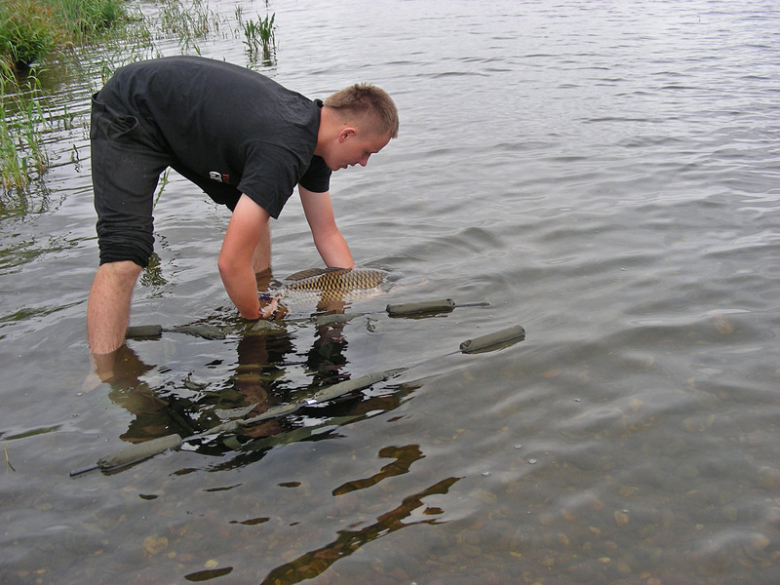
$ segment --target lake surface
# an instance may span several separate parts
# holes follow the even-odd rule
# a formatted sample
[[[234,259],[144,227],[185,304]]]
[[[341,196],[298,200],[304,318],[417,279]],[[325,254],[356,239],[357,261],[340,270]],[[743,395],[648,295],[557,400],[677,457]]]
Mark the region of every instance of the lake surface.
[[[187,41],[169,28],[143,47],[98,48],[52,64],[43,81],[47,105],[58,120],[46,138],[52,166],[24,197],[6,194],[0,228],[0,435],[6,460],[0,475],[0,581],[5,584],[141,583],[492,584],[776,584],[780,573],[780,228],[780,5],[774,0],[724,1],[346,1],[207,4],[209,33]],[[137,57],[195,53],[250,66],[309,97],[323,97],[353,82],[369,81],[391,92],[401,112],[401,134],[365,168],[338,172],[331,181],[337,219],[359,265],[386,269],[406,277],[388,293],[353,301],[346,313],[367,313],[345,324],[316,327],[305,322],[316,306],[292,305],[284,333],[246,333],[218,279],[216,260],[229,216],[188,183],[171,175],[155,211],[158,264],[144,273],[135,294],[131,323],[176,326],[202,322],[229,333],[215,340],[168,331],[159,339],[129,341],[121,375],[113,384],[95,383],[85,335],[86,298],[97,263],[87,132],[89,95],[101,85],[101,71]],[[68,474],[128,444],[178,432],[184,435],[219,423],[221,409],[286,403],[346,378],[411,364],[417,366],[344,400],[208,441],[202,439],[115,473]],[[280,277],[320,263],[295,195],[274,226],[274,275]],[[249,56],[236,23],[238,4],[245,19],[275,13],[277,51],[270,64]],[[490,303],[423,318],[389,318],[386,303],[438,299]],[[461,341],[519,323],[527,338],[503,349],[468,356],[457,352]],[[133,4],[151,18],[163,5]]]

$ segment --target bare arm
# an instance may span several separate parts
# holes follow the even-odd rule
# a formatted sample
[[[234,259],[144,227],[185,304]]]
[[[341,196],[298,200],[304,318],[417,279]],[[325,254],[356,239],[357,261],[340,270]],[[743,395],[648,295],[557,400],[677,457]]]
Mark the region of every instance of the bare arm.
[[[266,233],[269,216],[267,212],[244,194],[236,206],[226,232],[218,262],[218,267],[225,289],[242,316],[247,319],[257,319],[268,315],[261,312],[253,263],[253,256],[263,233]]]
[[[329,192],[321,193],[314,193],[298,185],[299,192],[305,215],[313,236],[315,245],[327,267],[350,268],[354,266],[354,261],[347,244],[336,224]]]

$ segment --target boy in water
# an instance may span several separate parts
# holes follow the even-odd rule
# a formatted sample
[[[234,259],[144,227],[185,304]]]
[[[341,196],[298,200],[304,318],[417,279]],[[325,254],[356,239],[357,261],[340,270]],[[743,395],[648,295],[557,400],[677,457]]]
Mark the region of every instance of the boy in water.
[[[124,343],[133,289],[143,267],[147,265],[153,250],[153,198],[160,174],[169,166],[204,190],[215,202],[226,205],[232,212],[217,264],[226,291],[242,317],[251,320],[269,316],[271,310],[261,309],[255,274],[271,267],[269,217],[277,218],[296,185],[318,251],[327,267],[353,267],[351,252],[335,223],[329,191],[330,172],[356,165],[366,166],[370,156],[380,151],[398,133],[398,114],[392,99],[381,89],[365,84],[351,86],[322,101],[309,99],[243,67],[199,57],[172,57],[132,64],[120,69],[93,98],[91,136],[93,177],[100,262],[90,293],[87,314],[89,346],[98,361],[105,360]]]

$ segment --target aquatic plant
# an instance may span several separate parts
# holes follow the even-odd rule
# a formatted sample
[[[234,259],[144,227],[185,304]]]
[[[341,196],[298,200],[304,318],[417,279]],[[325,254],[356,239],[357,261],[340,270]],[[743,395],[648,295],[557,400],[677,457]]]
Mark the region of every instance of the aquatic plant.
[[[251,19],[242,24],[246,39],[244,43],[247,47],[250,58],[252,61],[256,60],[258,54],[262,53],[263,59],[266,63],[271,64],[276,50],[275,33],[275,13],[266,16],[264,20],[260,20],[259,17],[257,22]]]
[[[148,264],[143,270],[139,278],[139,284],[146,288],[152,289],[149,294],[153,298],[160,298],[163,294],[163,288],[168,282],[163,275],[163,269],[160,256],[154,251],[149,259]]]
[[[170,168],[164,171],[160,178],[160,182],[155,199],[154,198],[153,208],[156,208],[157,204],[158,204],[164,190],[168,183],[169,179]]]
[[[124,0],[3,0],[0,4],[0,74],[6,78],[19,71],[26,72],[30,65],[42,61],[45,56],[55,50],[66,48],[110,29],[118,22],[126,19],[125,4]]]
[[[43,173],[49,162],[43,142],[42,128],[48,124],[48,117],[37,99],[41,85],[33,75],[26,79],[24,86],[14,93],[6,93],[6,86],[10,80],[0,80],[0,181],[5,192],[19,191],[25,188],[29,182]]]
[[[18,193],[21,201],[27,185],[41,176],[49,165],[49,158],[44,145],[43,133],[46,128],[52,128],[53,118],[40,104],[41,87],[38,78],[44,71],[38,64],[51,52],[73,47],[113,29],[116,23],[126,22],[125,0],[1,0],[0,5],[0,157],[0,183],[3,193]]]
[[[57,17],[55,9],[34,0],[8,0],[0,3],[0,60],[5,79],[15,71],[26,68],[31,64],[41,59],[64,40],[64,32]]]
[[[237,27],[222,16],[210,10],[206,0],[161,0],[153,17],[146,16],[123,0],[0,0],[0,153],[2,160],[0,167],[0,184],[5,193],[16,191],[20,193],[44,172],[49,163],[41,131],[57,122],[39,105],[40,87],[36,77],[43,72],[39,65],[48,54],[68,49],[68,55],[77,62],[90,43],[96,39],[107,41],[102,60],[88,76],[93,83],[106,82],[117,68],[132,62],[162,56],[154,42],[161,36],[178,35],[183,52],[201,54],[197,42],[225,25],[226,30],[237,36],[244,34],[252,66],[261,55],[265,65],[272,64],[276,47],[274,14],[247,22],[240,7],[235,8]],[[88,67],[94,68],[96,64],[87,58]]]
[[[208,4],[199,0],[193,0],[185,5],[179,0],[167,0],[161,8],[159,18],[159,25],[162,31],[178,35],[181,44],[185,49],[192,48],[199,54],[199,49],[195,41],[204,38],[213,30],[219,28],[219,16],[208,8]]]
[[[125,22],[128,17],[125,0],[41,0],[55,8],[65,30],[77,40],[100,35],[115,28],[119,24]]]

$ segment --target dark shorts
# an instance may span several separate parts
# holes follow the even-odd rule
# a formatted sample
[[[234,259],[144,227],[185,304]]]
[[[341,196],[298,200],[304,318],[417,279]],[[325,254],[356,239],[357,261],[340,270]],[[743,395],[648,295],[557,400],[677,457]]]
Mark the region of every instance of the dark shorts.
[[[166,141],[154,124],[129,114],[111,92],[111,81],[102,91],[92,97],[91,132],[90,131],[94,202],[98,217],[97,230],[101,264],[129,260],[145,268],[153,251],[153,210],[155,193],[161,173],[169,166],[204,190],[212,200],[233,210],[242,194],[234,186],[216,182],[200,176],[183,165],[171,153]]]
[[[91,153],[94,202],[98,217],[97,230],[101,264],[112,262],[130,260],[143,267],[147,266],[153,250],[154,237],[152,212],[155,192],[160,175],[173,161],[171,156],[162,145],[160,139],[141,125],[136,117],[125,114],[107,104],[96,94],[92,99],[91,132]]]

